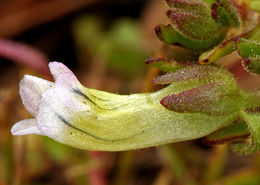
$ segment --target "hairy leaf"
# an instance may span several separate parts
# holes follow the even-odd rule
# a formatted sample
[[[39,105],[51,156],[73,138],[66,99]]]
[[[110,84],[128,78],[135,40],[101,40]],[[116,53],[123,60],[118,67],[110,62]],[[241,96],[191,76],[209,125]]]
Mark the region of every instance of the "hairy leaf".
[[[237,111],[239,107],[241,107],[240,101],[241,99],[239,91],[233,89],[229,89],[229,84],[224,84],[213,82],[176,94],[169,95],[161,100],[161,104],[165,106],[168,109],[178,112],[203,112],[209,114],[218,115],[222,115],[231,114]]]
[[[199,63],[203,64],[207,64],[211,63],[215,61],[219,58],[227,55],[231,53],[234,49],[234,44],[233,40],[228,40],[223,42],[213,49],[209,51],[202,53],[199,58]]]
[[[212,18],[208,15],[201,15],[195,14],[191,12],[184,12],[176,10],[168,10],[167,15],[174,28],[177,32],[181,33],[189,38],[196,40],[206,40],[210,37],[212,37],[217,34],[218,35],[219,28],[218,26]]]
[[[250,12],[248,16],[248,20],[245,23],[244,29],[243,30],[240,35],[225,41],[220,44],[213,49],[205,52],[200,55],[199,59],[199,63],[204,64],[208,64],[214,62],[218,59],[229,54],[235,50],[236,50],[235,45],[236,40],[240,39],[241,38],[247,38],[251,40],[255,40],[260,39],[259,22],[259,14],[255,12]]]
[[[192,64],[191,63],[183,62],[178,62],[171,60],[163,58],[151,58],[146,60],[146,64],[149,64],[153,67],[158,68],[158,69],[163,71],[166,72],[172,72],[176,71],[180,69],[188,66]]]
[[[189,37],[181,33],[176,31],[171,25],[159,25],[155,27],[155,32],[159,39],[167,44],[178,45],[182,46],[188,49],[191,49],[197,51],[202,51],[212,47],[218,43],[224,38],[226,31],[226,29],[218,30],[218,32],[215,32],[213,36],[207,39],[203,40],[197,40]]]
[[[171,8],[167,11],[167,15],[171,24],[167,26],[160,25],[156,27],[155,31],[160,40],[168,44],[180,45],[186,48],[201,52],[213,47],[223,40],[226,35],[227,31],[229,27],[239,27],[241,24],[240,16],[232,4],[229,0],[216,0],[210,3],[199,0],[166,0],[167,5]]]
[[[230,26],[238,28],[241,24],[241,18],[239,14],[230,0],[215,0],[211,7],[212,9],[212,16],[216,21],[220,23],[224,26]]]
[[[248,126],[250,133],[250,139],[246,141],[243,143],[234,144],[232,150],[240,154],[251,154],[260,150],[260,114],[258,113],[247,113],[243,111],[241,114],[242,119],[245,120],[245,121]]]
[[[177,71],[172,73],[168,73],[164,75],[158,77],[153,80],[154,85],[155,84],[169,84],[169,83],[182,81],[189,80],[198,80],[206,82],[223,81],[233,80],[234,82],[233,76],[224,69],[223,69],[219,67],[206,65],[204,66],[198,65],[194,65]]]
[[[213,144],[220,144],[230,142],[234,142],[247,138],[250,134],[247,124],[242,120],[238,120],[240,121],[237,121],[233,124],[227,127],[221,129],[203,138],[203,142],[206,144],[212,145]]]
[[[207,5],[203,1],[199,0],[165,0],[168,6],[173,9],[178,9],[180,11],[192,12],[192,13],[204,15],[208,15],[210,14],[210,10]]]
[[[243,60],[242,62],[245,69],[252,73],[260,74],[260,42],[247,40],[248,39],[240,39],[236,41],[236,47],[240,56],[244,59]]]

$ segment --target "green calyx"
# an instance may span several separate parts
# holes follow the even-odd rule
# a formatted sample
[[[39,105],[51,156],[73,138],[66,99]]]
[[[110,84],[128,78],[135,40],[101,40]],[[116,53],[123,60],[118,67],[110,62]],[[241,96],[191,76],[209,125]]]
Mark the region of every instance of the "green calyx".
[[[159,39],[168,44],[176,45],[180,45],[188,49],[194,50],[200,52],[201,52],[213,47],[223,40],[225,37],[229,27],[239,27],[241,23],[240,17],[236,10],[229,0],[217,0],[210,4],[205,3],[201,0],[166,0],[167,5],[169,6],[170,10],[168,10],[167,15],[171,24],[166,26],[160,25],[155,28],[155,31]]]
[[[183,114],[191,113],[194,114],[202,114],[226,117],[233,115],[235,115],[235,119],[225,126],[209,135],[205,137],[204,142],[210,144],[220,144],[226,142],[235,142],[240,144],[233,144],[233,151],[242,154],[250,154],[259,150],[260,143],[260,139],[258,139],[258,134],[260,138],[260,117],[259,112],[260,108],[260,94],[257,92],[246,92],[239,87],[235,79],[231,73],[221,67],[209,65],[193,65],[179,69],[179,66],[172,65],[172,70],[171,70],[168,64],[167,71],[173,71],[158,77],[153,80],[153,84],[161,84],[165,85],[170,84],[181,84],[187,87],[183,91],[172,93],[162,98],[160,102],[166,109]],[[240,120],[239,122],[235,122],[235,120]],[[166,64],[169,61],[165,61]]]
[[[260,74],[260,22],[259,13],[255,12],[249,12],[248,18],[245,23],[245,25],[241,33],[238,35],[228,40],[224,41],[214,48],[201,54],[199,58],[199,62],[202,64],[207,64],[215,62],[218,59],[229,54],[234,51],[237,51],[238,54],[241,58],[242,64],[245,70],[246,70],[251,73],[256,74]]]
[[[239,54],[242,58],[243,59],[242,62],[243,65],[246,70],[252,73],[260,74],[260,42],[258,41],[253,41],[245,39],[238,39],[240,40],[236,41],[236,47]]]
[[[232,125],[222,128],[219,130],[203,138],[203,142],[206,144],[210,145],[217,144],[221,144],[229,142],[229,143],[236,142],[240,142],[246,139],[250,136],[250,132],[247,125],[245,121],[241,120],[236,120]]]

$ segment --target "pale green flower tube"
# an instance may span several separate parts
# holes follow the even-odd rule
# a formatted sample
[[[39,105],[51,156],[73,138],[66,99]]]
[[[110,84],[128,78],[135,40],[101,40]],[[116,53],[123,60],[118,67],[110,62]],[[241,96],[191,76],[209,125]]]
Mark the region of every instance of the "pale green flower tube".
[[[20,83],[20,94],[24,105],[34,118],[20,121],[13,126],[11,131],[13,135],[18,135],[37,134],[47,136],[59,142],[78,148],[89,150],[118,151],[148,147],[173,142],[189,140],[202,137],[230,124],[238,117],[239,111],[233,111],[228,114],[220,114],[214,115],[207,112],[179,112],[167,109],[160,102],[164,97],[198,87],[208,83],[217,82],[223,82],[226,77],[224,70],[220,70],[221,78],[213,77],[211,78],[185,77],[183,73],[179,73],[179,80],[166,87],[158,92],[127,95],[118,95],[87,88],[80,84],[73,73],[65,66],[61,63],[53,62],[49,64],[51,72],[55,79],[55,83],[50,82],[33,76],[26,75]],[[235,80],[230,80],[230,82],[225,81],[224,85],[229,86],[236,86]],[[223,90],[224,94],[228,90]]]

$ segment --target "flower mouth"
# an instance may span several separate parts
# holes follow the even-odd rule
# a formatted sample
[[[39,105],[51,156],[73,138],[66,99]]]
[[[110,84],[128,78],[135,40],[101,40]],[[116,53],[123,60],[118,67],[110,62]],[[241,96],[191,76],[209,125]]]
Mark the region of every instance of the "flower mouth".
[[[50,70],[54,78],[55,82],[51,82],[34,76],[26,75],[23,78],[20,83],[20,95],[23,103],[25,107],[35,119],[29,119],[23,120],[17,123],[12,127],[11,131],[13,135],[25,135],[30,134],[47,135],[51,135],[53,129],[50,129],[49,127],[58,129],[56,124],[52,124],[53,120],[49,118],[48,113],[44,114],[44,120],[42,117],[43,114],[48,107],[53,107],[55,104],[57,112],[60,109],[60,114],[64,113],[64,110],[67,109],[70,111],[84,111],[89,112],[92,110],[88,104],[82,102],[79,95],[83,95],[87,96],[80,90],[82,87],[75,76],[66,66],[61,63],[53,62],[49,64]],[[63,109],[58,108],[61,107],[57,105],[63,105]],[[45,123],[41,123],[41,119],[43,119]],[[62,118],[59,115],[58,118]],[[46,119],[48,122],[46,125]]]

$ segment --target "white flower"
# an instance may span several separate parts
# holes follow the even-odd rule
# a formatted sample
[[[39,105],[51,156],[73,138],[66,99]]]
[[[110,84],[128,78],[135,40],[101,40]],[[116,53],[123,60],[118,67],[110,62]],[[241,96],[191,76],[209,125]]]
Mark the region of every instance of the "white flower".
[[[221,116],[213,115],[202,113],[180,113],[167,109],[159,103],[165,97],[173,93],[178,93],[187,89],[186,83],[174,83],[159,91],[152,93],[125,95],[120,95],[87,88],[81,85],[73,73],[65,66],[61,63],[53,62],[48,65],[56,83],[54,83],[33,76],[27,75],[20,81],[20,96],[25,107],[31,114],[35,118],[22,120],[14,125],[11,130],[13,135],[20,135],[35,134],[47,136],[57,141],[74,147],[91,150],[116,151],[134,149],[157,145],[171,142],[175,142],[202,137],[209,134],[218,129],[228,125],[238,118],[236,114]],[[191,82],[190,88],[194,88],[198,85]],[[201,84],[206,83],[202,78]]]
[[[25,108],[36,118],[23,120],[17,123],[12,127],[11,131],[13,135],[22,135],[33,134],[46,135],[54,138],[58,137],[62,134],[61,130],[63,129],[64,125],[59,123],[61,119],[67,120],[66,119],[70,112],[77,111],[84,111],[89,112],[92,110],[88,104],[83,103],[82,97],[78,93],[84,88],[78,81],[75,76],[66,66],[61,63],[53,62],[49,64],[50,70],[55,80],[55,83],[48,81],[44,80],[40,78],[28,75],[24,76],[20,83],[20,95]]]

